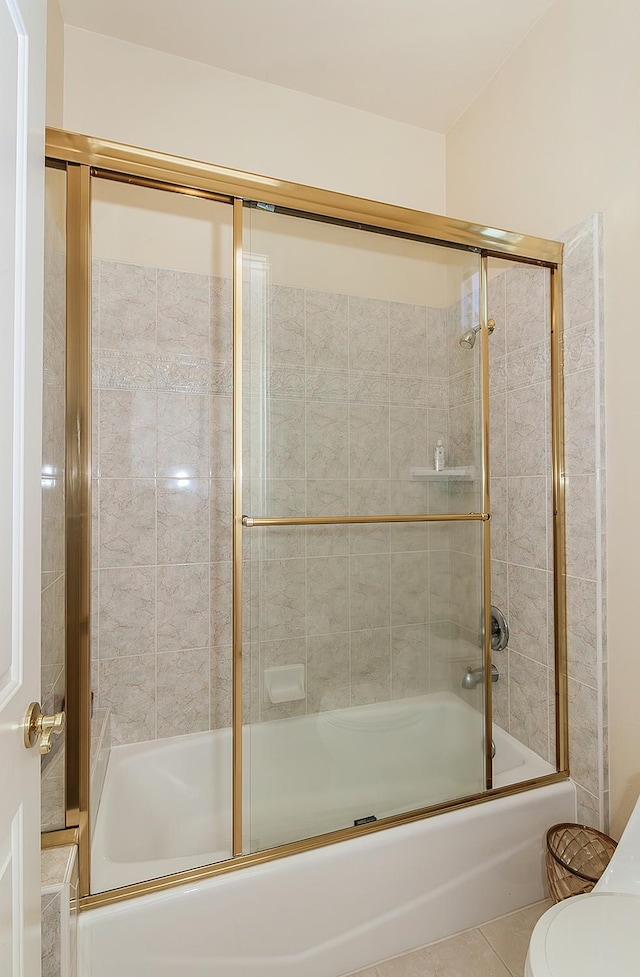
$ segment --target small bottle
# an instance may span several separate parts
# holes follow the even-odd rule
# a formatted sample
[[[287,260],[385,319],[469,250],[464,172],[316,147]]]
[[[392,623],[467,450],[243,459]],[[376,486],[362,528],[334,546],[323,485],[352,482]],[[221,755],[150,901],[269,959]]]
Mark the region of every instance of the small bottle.
[[[443,471],[445,468],[445,455],[443,443],[442,439],[438,439],[434,452],[434,471]]]

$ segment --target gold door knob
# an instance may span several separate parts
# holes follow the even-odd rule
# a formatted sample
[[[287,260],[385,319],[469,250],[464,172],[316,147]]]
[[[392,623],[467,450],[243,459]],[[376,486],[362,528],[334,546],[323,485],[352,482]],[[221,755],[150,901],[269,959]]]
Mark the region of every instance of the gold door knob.
[[[27,711],[24,722],[24,744],[27,749],[31,749],[40,741],[40,750],[41,756],[49,753],[52,747],[52,737],[61,733],[65,725],[66,717],[63,711],[50,716],[43,715],[39,702],[32,702]]]

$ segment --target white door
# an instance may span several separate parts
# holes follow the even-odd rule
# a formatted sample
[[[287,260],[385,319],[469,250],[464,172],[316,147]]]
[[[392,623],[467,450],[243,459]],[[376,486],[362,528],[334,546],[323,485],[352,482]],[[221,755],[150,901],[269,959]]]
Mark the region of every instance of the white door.
[[[22,723],[29,703],[40,696],[40,510],[43,236],[44,66],[45,0],[0,0],[0,528],[0,974],[4,977],[36,977],[40,972],[40,880],[39,751],[24,749]]]

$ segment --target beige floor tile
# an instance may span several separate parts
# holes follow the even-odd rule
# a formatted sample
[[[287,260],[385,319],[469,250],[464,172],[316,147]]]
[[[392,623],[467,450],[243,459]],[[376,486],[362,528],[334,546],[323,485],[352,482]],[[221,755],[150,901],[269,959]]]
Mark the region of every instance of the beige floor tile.
[[[467,932],[389,961],[376,967],[379,977],[471,977],[509,977],[509,972],[478,929]]]
[[[480,927],[481,931],[514,977],[523,977],[526,956],[531,934],[536,923],[541,916],[553,903],[549,900],[545,900]]]
[[[378,972],[376,968],[371,968],[366,970],[360,971],[354,974],[349,975],[349,977],[378,977]]]

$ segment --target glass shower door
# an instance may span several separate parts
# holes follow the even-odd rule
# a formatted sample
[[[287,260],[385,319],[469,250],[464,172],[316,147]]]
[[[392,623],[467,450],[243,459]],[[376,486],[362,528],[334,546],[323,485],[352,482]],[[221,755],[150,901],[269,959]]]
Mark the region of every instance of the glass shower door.
[[[245,206],[243,319],[244,549],[243,598],[245,850],[259,850],[475,794],[486,787],[484,737],[482,504],[479,309],[480,258],[478,254]],[[442,442],[445,464],[434,467],[437,442]]]

